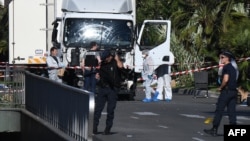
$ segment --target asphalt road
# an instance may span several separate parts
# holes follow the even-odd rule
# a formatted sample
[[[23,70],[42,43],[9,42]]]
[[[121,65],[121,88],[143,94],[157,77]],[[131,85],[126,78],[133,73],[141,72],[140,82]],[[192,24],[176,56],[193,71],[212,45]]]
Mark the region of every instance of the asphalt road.
[[[200,98],[193,98],[193,96],[185,94],[181,91],[173,94],[173,100],[168,103],[164,101],[148,103],[140,102],[144,98],[144,94],[142,90],[138,90],[134,101],[118,101],[117,107],[115,113],[115,118],[113,128],[111,129],[112,135],[102,135],[101,133],[93,136],[93,141],[224,141],[223,132],[223,125],[228,123],[228,117],[224,116],[221,122],[221,125],[218,132],[220,136],[213,137],[204,133],[202,129],[209,129],[213,125],[204,123],[205,119],[214,115],[215,105],[217,98],[215,94],[210,94],[209,98],[198,97]],[[245,124],[250,125],[250,107],[247,106],[237,105],[237,112],[238,124]],[[105,127],[106,112],[104,111],[102,114],[98,131],[102,132]]]

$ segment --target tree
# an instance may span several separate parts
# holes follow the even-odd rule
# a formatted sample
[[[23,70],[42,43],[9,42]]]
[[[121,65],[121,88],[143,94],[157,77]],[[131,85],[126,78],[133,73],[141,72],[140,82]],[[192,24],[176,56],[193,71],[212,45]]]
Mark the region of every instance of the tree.
[[[137,23],[141,23],[146,19],[169,19],[171,12],[174,7],[171,7],[171,6],[174,1],[175,0],[146,0],[148,1],[142,0],[137,0],[136,7],[137,18],[136,16]],[[176,6],[177,8],[177,5]]]
[[[1,61],[7,61],[8,47],[8,22],[7,13],[7,9],[2,6],[0,2],[0,47]]]

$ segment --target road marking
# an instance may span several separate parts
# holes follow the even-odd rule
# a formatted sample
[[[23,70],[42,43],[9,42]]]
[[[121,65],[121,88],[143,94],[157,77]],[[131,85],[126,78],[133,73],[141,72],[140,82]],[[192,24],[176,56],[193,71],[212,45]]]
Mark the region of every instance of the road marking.
[[[138,117],[130,116],[130,118],[136,119],[140,119]]]
[[[204,140],[196,137],[192,137],[193,140],[198,141],[206,141]]]
[[[219,97],[216,95],[211,95],[208,97],[217,98]]]
[[[242,105],[238,105],[238,106],[247,107],[249,105],[240,104]]]
[[[249,118],[245,116],[237,116],[237,123],[240,124],[244,124],[244,121],[250,121],[250,118]],[[227,115],[226,118],[229,118]]]
[[[161,125],[158,125],[158,127],[162,128],[166,128],[165,129],[169,127]]]
[[[179,114],[186,117],[195,118],[199,118],[204,119],[205,117],[204,116],[196,115],[183,114]]]
[[[141,115],[146,115],[144,116],[150,115],[154,115],[152,116],[160,115],[155,113],[149,112],[134,112],[134,114]]]
[[[126,135],[127,138],[132,138],[134,136],[132,135]]]
[[[243,116],[237,116],[237,120],[250,120],[250,118]]]

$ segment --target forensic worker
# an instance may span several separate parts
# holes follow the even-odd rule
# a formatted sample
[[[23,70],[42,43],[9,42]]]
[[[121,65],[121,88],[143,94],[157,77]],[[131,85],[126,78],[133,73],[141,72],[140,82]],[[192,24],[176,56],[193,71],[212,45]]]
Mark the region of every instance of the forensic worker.
[[[144,50],[142,51],[143,63],[143,69],[141,73],[141,75],[143,79],[143,84],[145,91],[145,98],[141,101],[146,102],[150,102],[152,101],[151,94],[153,91],[154,93],[153,87],[152,89],[151,84],[153,80],[154,68],[154,64],[153,60],[149,54],[149,50]]]

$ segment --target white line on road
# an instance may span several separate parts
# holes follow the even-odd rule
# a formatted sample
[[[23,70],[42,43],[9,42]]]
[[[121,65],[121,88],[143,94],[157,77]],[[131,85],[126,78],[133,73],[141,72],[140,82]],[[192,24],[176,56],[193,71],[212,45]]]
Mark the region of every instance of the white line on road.
[[[192,137],[193,140],[198,141],[206,141],[204,140],[196,137]]]
[[[145,115],[146,116],[151,115],[155,116],[160,114],[158,114],[150,112],[134,112],[134,114],[141,115]]]
[[[159,125],[158,126],[158,127],[163,128],[169,128],[167,126]]]
[[[195,118],[199,118],[204,119],[206,117],[198,115],[197,115],[183,114],[179,114],[186,117]]]
[[[242,120],[250,120],[250,118],[243,116],[237,116],[237,119]]]
[[[130,116],[130,118],[136,119],[140,119],[139,118],[134,116]]]

